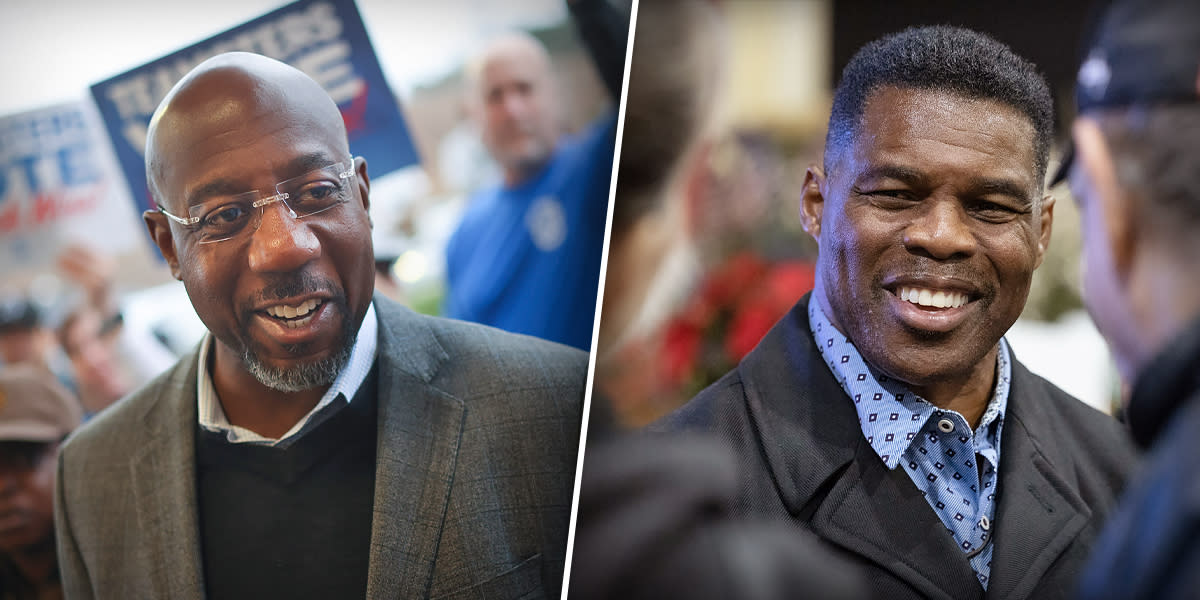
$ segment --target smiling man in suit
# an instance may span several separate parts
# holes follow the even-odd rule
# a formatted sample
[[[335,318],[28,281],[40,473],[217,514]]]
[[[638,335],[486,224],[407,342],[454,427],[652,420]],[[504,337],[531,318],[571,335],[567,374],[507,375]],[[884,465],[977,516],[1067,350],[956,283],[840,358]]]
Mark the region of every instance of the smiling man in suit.
[[[60,456],[55,504],[63,584],[68,597],[293,598],[525,597],[535,591],[554,598],[560,590],[587,356],[572,349],[471,324],[421,316],[373,294],[374,269],[366,160],[350,155],[344,123],[333,101],[312,79],[288,65],[254,54],[230,53],[203,62],[172,89],[152,119],[146,151],[147,174],[158,209],[144,214],[148,230],[209,331],[200,346],[166,373],[107,411],[66,443]]]
[[[990,37],[957,27],[913,28],[866,45],[847,65],[835,94],[822,167],[810,167],[803,187],[801,222],[819,245],[815,290],[782,319],[738,367],[658,425],[659,429],[716,431],[734,447],[743,461],[740,508],[745,517],[786,519],[813,532],[862,568],[875,595],[884,598],[1058,598],[1069,594],[1101,524],[1133,464],[1134,454],[1115,421],[1083,404],[1022,367],[1002,337],[1020,313],[1049,240],[1054,204],[1042,186],[1053,132],[1050,90],[1032,65]]]

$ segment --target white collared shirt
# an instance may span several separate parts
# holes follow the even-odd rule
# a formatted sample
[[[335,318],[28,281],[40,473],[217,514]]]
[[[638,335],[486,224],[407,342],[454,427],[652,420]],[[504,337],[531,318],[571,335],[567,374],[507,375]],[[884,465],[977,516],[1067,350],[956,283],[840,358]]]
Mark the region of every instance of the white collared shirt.
[[[206,430],[225,434],[227,441],[234,443],[246,443],[273,446],[287,446],[347,405],[355,395],[367,376],[375,360],[377,345],[378,325],[373,302],[364,317],[348,362],[316,405],[289,430],[278,439],[270,438],[230,423],[217,396],[207,365],[207,359],[212,341],[211,333],[204,336],[198,357],[198,370],[197,393],[199,425]]]

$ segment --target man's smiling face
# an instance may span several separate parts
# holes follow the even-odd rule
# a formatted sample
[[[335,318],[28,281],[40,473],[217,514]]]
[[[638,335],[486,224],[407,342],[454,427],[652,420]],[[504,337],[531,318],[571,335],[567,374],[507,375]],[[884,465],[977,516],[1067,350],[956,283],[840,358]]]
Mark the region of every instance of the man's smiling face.
[[[888,375],[914,386],[967,378],[993,368],[995,345],[1023,310],[1034,269],[1040,264],[1049,235],[1052,200],[1038,201],[1041,188],[1035,164],[1034,130],[1030,120],[1014,108],[992,100],[971,99],[949,92],[884,86],[870,95],[852,142],[829,162],[831,173],[815,176],[805,195],[803,211],[808,230],[819,241],[818,287],[832,322],[854,343],[867,361]]]
[[[173,98],[154,129],[152,152],[162,171],[157,176],[159,196],[165,209],[181,216],[200,203],[218,203],[201,192],[216,189],[219,196],[257,190],[262,199],[276,194],[275,183],[298,178],[307,184],[293,190],[291,202],[299,207],[310,184],[329,181],[312,176],[313,171],[339,162],[354,174],[338,181],[346,201],[319,214],[296,219],[282,201],[251,209],[251,221],[233,238],[207,243],[199,229],[167,221],[165,215],[149,214],[146,221],[174,272],[183,281],[198,315],[217,340],[218,365],[238,364],[266,386],[287,392],[330,384],[345,361],[372,296],[374,276],[365,161],[350,159],[339,112],[317,85],[296,72],[271,76],[230,67],[205,72]]]

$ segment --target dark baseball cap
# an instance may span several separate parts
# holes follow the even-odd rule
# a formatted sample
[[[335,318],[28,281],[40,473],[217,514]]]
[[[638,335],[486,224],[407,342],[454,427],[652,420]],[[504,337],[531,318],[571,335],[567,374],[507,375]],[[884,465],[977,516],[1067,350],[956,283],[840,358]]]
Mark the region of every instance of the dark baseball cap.
[[[10,331],[34,329],[42,323],[42,316],[36,305],[28,299],[23,297],[0,298],[0,333]]]
[[[31,365],[10,365],[0,368],[0,441],[54,442],[62,439],[79,425],[82,419],[82,408],[80,402],[65,388],[59,383],[54,375],[45,369]]]
[[[1087,55],[1078,72],[1076,94],[1077,113],[1082,114],[1092,110],[1136,105],[1195,103],[1200,100],[1200,0],[1118,0],[1109,6],[1093,36]],[[1066,178],[1073,159],[1073,148],[1068,148],[1050,183],[1055,186]]]

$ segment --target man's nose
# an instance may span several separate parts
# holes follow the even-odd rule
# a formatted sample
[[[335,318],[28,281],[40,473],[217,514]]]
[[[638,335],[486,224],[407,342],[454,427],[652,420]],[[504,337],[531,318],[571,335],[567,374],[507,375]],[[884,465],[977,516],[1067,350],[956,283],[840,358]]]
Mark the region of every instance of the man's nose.
[[[274,202],[263,207],[258,227],[251,234],[249,257],[249,266],[253,271],[264,272],[292,272],[321,255],[321,243],[306,221],[292,217],[292,211],[282,202]]]
[[[527,111],[528,105],[527,95],[518,90],[510,90],[503,95],[502,102],[503,108],[506,114],[511,118],[520,118],[524,116]]]
[[[970,219],[961,203],[956,198],[927,198],[922,203],[915,217],[904,230],[904,243],[908,251],[925,254],[936,259],[943,260],[968,257],[976,251],[978,242],[971,227]]]

